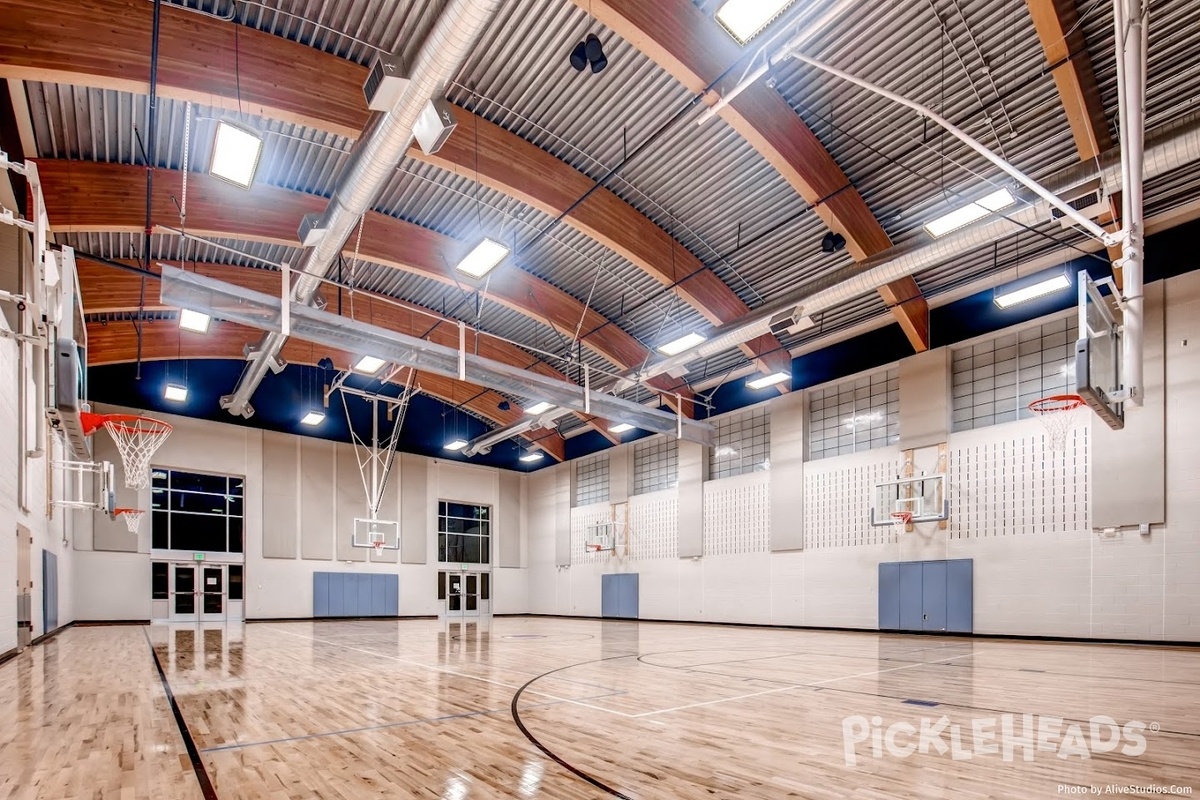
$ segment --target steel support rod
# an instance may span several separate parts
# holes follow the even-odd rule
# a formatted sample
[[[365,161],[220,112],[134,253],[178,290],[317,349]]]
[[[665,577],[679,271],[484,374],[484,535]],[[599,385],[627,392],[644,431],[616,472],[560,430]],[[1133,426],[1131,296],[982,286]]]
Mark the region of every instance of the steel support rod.
[[[1148,28],[1147,11],[1140,0],[1114,0],[1114,29],[1117,48],[1119,119],[1122,148],[1122,256],[1119,262],[1122,268],[1124,327],[1122,341],[1123,382],[1127,395],[1126,404],[1136,407],[1142,406],[1144,391],[1144,306],[1143,287],[1144,245],[1144,210],[1143,177],[1147,32]]]

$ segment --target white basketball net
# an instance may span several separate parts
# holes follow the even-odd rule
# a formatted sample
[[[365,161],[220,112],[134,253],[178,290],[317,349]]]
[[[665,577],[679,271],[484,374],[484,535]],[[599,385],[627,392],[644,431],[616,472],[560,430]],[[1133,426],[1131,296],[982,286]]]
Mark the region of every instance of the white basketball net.
[[[115,420],[111,419],[105,420],[104,426],[115,442],[123,462],[125,487],[139,489],[150,485],[150,461],[153,455],[172,430],[172,426],[164,422],[140,417],[139,418]]]
[[[118,516],[122,517],[125,522],[128,532],[132,533],[136,533],[139,528],[141,520],[145,512],[140,509],[127,509],[119,512]]]
[[[895,532],[902,533],[906,532],[907,525],[911,523],[912,518],[912,514],[908,512],[892,512],[891,517],[892,525]]]
[[[1054,451],[1065,451],[1069,431],[1074,427],[1079,409],[1082,408],[1083,402],[1081,398],[1069,396],[1058,396],[1036,401],[1030,405],[1030,409],[1041,421],[1046,431],[1048,447]]]

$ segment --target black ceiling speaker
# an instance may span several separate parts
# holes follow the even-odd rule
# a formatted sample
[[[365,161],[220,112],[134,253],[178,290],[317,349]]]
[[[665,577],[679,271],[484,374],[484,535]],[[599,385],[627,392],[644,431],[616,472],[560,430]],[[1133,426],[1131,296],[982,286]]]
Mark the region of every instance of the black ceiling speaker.
[[[595,34],[588,34],[585,43],[585,52],[593,73],[599,73],[607,66],[608,61],[603,51],[602,43]]]
[[[842,250],[845,246],[846,242],[845,238],[841,235],[831,231],[825,234],[822,240],[821,247],[823,253],[833,253]]]
[[[511,406],[508,400],[503,400],[498,403],[498,409],[501,411],[510,411]]]
[[[329,370],[334,369],[334,363],[331,358],[327,357],[323,357],[318,361],[317,366],[324,370]]]
[[[569,59],[571,65],[575,70],[580,71],[584,70],[588,63],[585,43],[581,40],[574,48],[571,53]]]

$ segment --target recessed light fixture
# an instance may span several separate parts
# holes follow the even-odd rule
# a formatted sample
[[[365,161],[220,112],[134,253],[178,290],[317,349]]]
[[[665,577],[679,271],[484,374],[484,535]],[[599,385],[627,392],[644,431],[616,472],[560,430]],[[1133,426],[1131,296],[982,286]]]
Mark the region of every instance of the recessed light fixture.
[[[181,309],[179,317],[179,327],[184,330],[197,333],[207,333],[211,322],[211,317],[207,314],[187,309]]]
[[[467,447],[468,442],[462,439],[454,439],[444,445],[444,449],[450,451],[460,451]]]
[[[242,188],[249,188],[253,183],[264,142],[259,135],[249,130],[225,121],[219,121],[214,139],[212,159],[210,163],[209,173]]]
[[[310,410],[300,420],[301,424],[309,426],[315,426],[320,424],[325,418],[325,413],[315,410]]]
[[[550,410],[555,407],[550,403],[545,401],[541,401],[523,409],[525,413],[531,415],[540,415]]]
[[[353,371],[368,375],[373,375],[379,372],[386,362],[385,360],[374,356],[364,355],[352,367]]]
[[[706,337],[694,332],[690,332],[676,339],[659,346],[657,349],[661,353],[668,356],[675,356],[697,345],[706,341]]]
[[[621,434],[634,428],[633,424],[625,423],[619,423],[612,426],[608,429],[611,433]]]
[[[716,12],[716,20],[741,44],[745,44],[765,28],[794,1],[792,0],[727,0]]]
[[[178,384],[168,383],[164,390],[164,396],[166,400],[176,402],[185,402],[188,396],[188,390],[186,386]]]
[[[542,460],[545,454],[541,451],[531,451],[531,452],[521,455],[519,459],[522,462],[536,462]]]
[[[1070,287],[1072,282],[1065,271],[1055,271],[1049,274],[1045,273],[1010,283],[995,289],[994,296],[994,304],[1003,310],[1011,307]]]
[[[757,390],[783,383],[791,378],[791,373],[780,371],[769,375],[756,377],[747,381],[746,384],[749,388]]]
[[[983,218],[994,212],[1007,208],[1015,203],[1015,197],[1006,189],[1000,189],[973,202],[938,217],[925,225],[925,229],[931,236],[938,238],[966,226]]]
[[[498,265],[509,253],[509,248],[493,240],[485,238],[457,264],[456,269],[474,278],[481,278]]]

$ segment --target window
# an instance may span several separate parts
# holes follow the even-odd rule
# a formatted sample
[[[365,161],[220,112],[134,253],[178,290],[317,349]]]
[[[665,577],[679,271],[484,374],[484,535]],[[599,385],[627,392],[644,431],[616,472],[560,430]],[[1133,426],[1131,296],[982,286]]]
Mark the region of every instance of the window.
[[[244,518],[244,478],[201,474],[161,468],[152,468],[152,548],[157,549],[243,553]]]
[[[484,564],[490,563],[490,507],[444,501],[440,501],[438,519],[438,550],[440,562],[455,563]]]
[[[809,454],[811,460],[863,451],[887,446],[898,442],[898,369],[892,368],[838,384],[810,391],[809,400]]]
[[[709,478],[714,479],[730,477],[769,468],[770,446],[770,421],[768,408],[763,407],[749,412],[727,415],[710,421],[716,429],[714,443],[709,453]]]
[[[575,475],[574,506],[581,506],[609,501],[609,456],[607,452],[575,461]]]
[[[633,494],[647,493],[676,486],[678,479],[678,440],[663,436],[657,436],[634,444],[634,483]]]
[[[169,599],[169,564],[162,562],[152,562],[152,599],[160,599],[164,600]]]
[[[243,569],[242,565],[228,565],[228,600],[243,600]]]
[[[1042,397],[1074,391],[1075,375],[1074,348],[1078,333],[1077,317],[1073,314],[1067,317],[986,341],[952,350],[952,431],[969,430],[1031,417],[1027,404]]]

